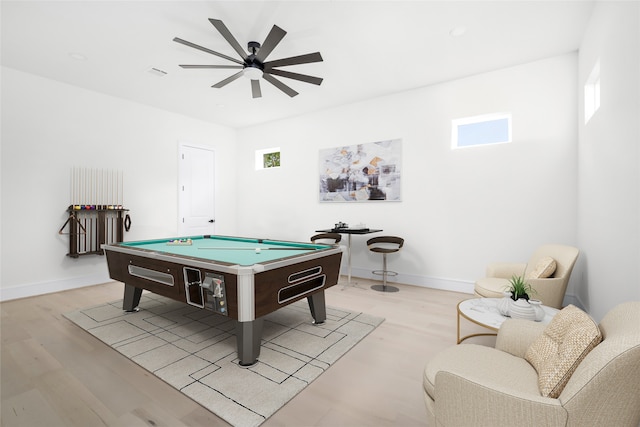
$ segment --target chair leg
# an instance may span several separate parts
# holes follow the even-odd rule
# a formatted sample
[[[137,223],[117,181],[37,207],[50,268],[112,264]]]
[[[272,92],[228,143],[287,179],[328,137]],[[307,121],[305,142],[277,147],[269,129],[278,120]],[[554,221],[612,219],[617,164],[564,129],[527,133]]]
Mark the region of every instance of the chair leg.
[[[373,275],[374,274],[382,275],[383,279],[383,285],[373,285],[370,287],[374,290],[382,292],[397,292],[400,290],[394,286],[387,285],[387,276],[397,276],[397,272],[389,271],[387,268],[387,254],[383,252],[383,270],[377,270],[373,271]]]

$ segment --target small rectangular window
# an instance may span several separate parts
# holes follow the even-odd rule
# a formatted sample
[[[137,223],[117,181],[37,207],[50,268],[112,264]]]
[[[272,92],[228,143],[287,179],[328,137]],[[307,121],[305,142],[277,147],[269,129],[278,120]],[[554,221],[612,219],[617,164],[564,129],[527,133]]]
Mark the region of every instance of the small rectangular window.
[[[255,160],[255,166],[256,170],[259,170],[271,168],[276,168],[280,167],[281,163],[281,155],[279,147],[275,147],[256,151]]]
[[[588,78],[585,84],[584,89],[585,122],[585,125],[600,107],[600,62],[597,61]]]
[[[511,114],[507,113],[496,113],[452,120],[452,148],[455,149],[473,146],[506,143],[511,142]]]

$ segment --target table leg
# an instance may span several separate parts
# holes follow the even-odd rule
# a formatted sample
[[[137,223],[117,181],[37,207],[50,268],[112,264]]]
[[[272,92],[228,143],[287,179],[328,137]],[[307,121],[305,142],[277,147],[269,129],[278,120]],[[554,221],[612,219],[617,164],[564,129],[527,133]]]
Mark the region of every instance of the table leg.
[[[352,235],[350,234],[348,234],[348,282],[346,283],[351,284],[351,258],[351,253]]]
[[[237,321],[236,328],[237,350],[238,351],[239,363],[242,366],[251,366],[258,362],[258,358],[260,353],[261,339],[263,324],[263,318],[259,318],[252,321],[242,322]]]
[[[126,284],[125,285],[123,303],[123,310],[128,312],[132,312],[136,311],[139,304],[142,292],[142,288],[139,288]]]
[[[312,316],[314,319],[314,324],[321,324],[325,322],[326,318],[326,313],[325,294],[323,290],[307,297],[308,302]]]
[[[494,333],[477,333],[465,336],[461,338],[460,335],[460,325],[461,313],[459,308],[458,306],[457,315],[457,344],[459,344],[469,338],[481,336],[495,336],[498,334]]]
[[[356,282],[352,282],[351,277],[352,279],[352,263],[351,259],[352,251],[352,235],[348,233],[347,255],[347,280],[346,284],[344,284],[342,289],[344,290],[347,286],[351,286],[358,287]]]

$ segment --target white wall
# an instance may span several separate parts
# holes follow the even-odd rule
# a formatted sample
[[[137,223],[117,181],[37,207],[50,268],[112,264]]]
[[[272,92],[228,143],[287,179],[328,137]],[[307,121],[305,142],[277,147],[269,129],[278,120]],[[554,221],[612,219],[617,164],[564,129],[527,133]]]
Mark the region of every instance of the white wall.
[[[238,172],[238,230],[240,234],[306,241],[318,228],[329,228],[338,221],[384,229],[384,233],[406,238],[405,246],[400,255],[390,258],[391,268],[402,273],[398,282],[470,291],[474,280],[484,274],[485,265],[491,261],[526,261],[537,245],[552,242],[575,244],[577,208],[577,52],[524,65],[384,97],[239,131]],[[402,202],[322,203],[318,201],[319,149],[394,139],[403,139]],[[513,144],[451,151],[451,119],[494,112],[511,112],[513,116]],[[369,271],[380,266],[381,258],[366,251],[365,240],[371,236],[354,236],[353,266],[355,276],[372,277]],[[282,149],[282,166],[278,169],[254,171],[254,150],[276,146]]]
[[[70,203],[70,169],[76,167],[121,170],[124,176],[124,206],[129,209],[132,220],[131,232],[125,234],[125,240],[132,240],[177,235],[177,189],[178,143],[185,142],[213,148],[216,153],[216,230],[223,234],[236,234],[236,194],[235,190],[236,134],[234,130],[75,87],[2,67],[2,155],[1,280],[2,300],[96,283],[108,280],[105,257],[91,255],[74,259],[67,257],[68,237],[57,233],[67,218],[66,209]]]
[[[586,263],[585,275],[581,278],[584,284],[578,291],[577,297],[597,320],[621,301],[640,300],[640,62],[640,2],[598,2],[595,7],[580,49],[579,67],[580,107],[579,122],[579,217],[578,238]],[[588,123],[584,124],[584,98],[582,89],[597,59],[601,63],[601,107]]]
[[[537,244],[554,241],[577,245],[582,251],[567,294],[598,319],[621,300],[640,299],[640,161],[639,13],[639,2],[598,2],[578,55],[571,54],[240,131],[232,130],[33,76],[2,67],[0,300],[94,283],[107,277],[102,257],[68,258],[66,238],[57,234],[69,202],[69,171],[72,166],[123,169],[126,183],[125,205],[132,210],[133,226],[126,240],[175,234],[177,201],[175,186],[177,145],[179,141],[214,147],[217,158],[217,231],[222,234],[241,234],[305,240],[318,228],[329,227],[337,221],[366,224],[407,238],[407,248],[390,263],[405,283],[466,290],[490,260],[524,260]],[[376,141],[392,138],[403,138],[403,201],[398,203],[330,204],[318,203],[318,149]],[[495,111],[512,111],[514,120],[514,144],[451,152],[449,148],[449,123],[452,118]],[[582,87],[597,58],[602,69],[602,107],[588,125],[584,126]],[[253,171],[255,149],[282,147],[282,169]],[[366,277],[381,261],[364,250],[365,237],[355,236],[354,272]]]

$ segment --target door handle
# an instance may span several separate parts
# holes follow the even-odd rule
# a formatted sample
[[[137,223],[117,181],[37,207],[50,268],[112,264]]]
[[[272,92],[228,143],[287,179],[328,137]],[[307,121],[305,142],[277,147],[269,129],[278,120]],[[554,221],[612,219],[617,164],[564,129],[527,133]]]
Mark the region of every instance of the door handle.
[[[216,222],[215,221],[214,219],[211,219],[207,222],[212,223]]]

